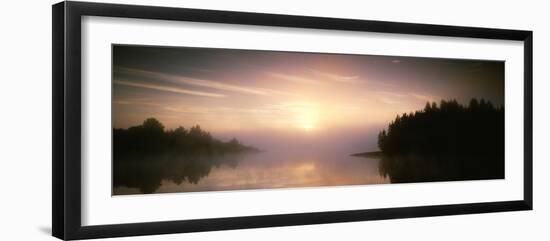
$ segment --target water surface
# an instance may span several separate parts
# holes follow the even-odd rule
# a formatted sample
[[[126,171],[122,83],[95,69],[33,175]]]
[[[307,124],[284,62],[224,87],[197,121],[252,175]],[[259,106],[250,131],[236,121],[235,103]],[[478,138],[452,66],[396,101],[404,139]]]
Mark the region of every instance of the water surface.
[[[121,162],[119,163],[133,163],[134,169],[124,165],[115,168],[115,179],[114,195],[124,194],[183,192],[229,190],[301,187],[356,185],[389,183],[389,179],[381,175],[379,171],[379,159],[370,157],[357,157],[351,156],[347,153],[305,153],[280,151],[278,152],[266,152],[250,153],[216,157],[205,157],[187,158],[175,156],[147,157],[155,160],[147,160],[143,157]]]

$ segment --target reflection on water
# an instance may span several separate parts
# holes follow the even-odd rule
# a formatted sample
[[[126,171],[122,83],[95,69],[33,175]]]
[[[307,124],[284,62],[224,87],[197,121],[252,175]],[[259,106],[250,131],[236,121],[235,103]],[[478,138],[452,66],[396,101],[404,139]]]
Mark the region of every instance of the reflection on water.
[[[504,179],[504,160],[503,156],[497,155],[480,155],[478,156],[433,157],[429,158],[423,158],[412,156],[390,157],[387,156],[381,157],[379,168],[380,174],[390,179],[391,183],[431,182],[438,181],[480,180],[485,179]]]
[[[128,158],[128,160],[115,160],[113,174],[114,184],[113,195],[123,194],[154,193],[231,190],[295,187],[307,187],[389,183],[389,179],[379,172],[379,159],[374,158],[354,157],[346,153],[318,154],[286,153],[275,152],[261,152],[244,154],[217,156],[197,156],[192,158],[180,156],[170,155]]]
[[[113,195],[130,194],[209,191],[299,187],[333,186],[390,183],[402,183],[467,180],[494,179],[504,179],[504,163],[501,158],[487,157],[435,158],[368,156],[354,157],[343,153],[311,154],[280,152],[254,152],[225,155],[199,155],[191,156],[163,154],[163,155],[136,156],[114,161],[113,172]]]

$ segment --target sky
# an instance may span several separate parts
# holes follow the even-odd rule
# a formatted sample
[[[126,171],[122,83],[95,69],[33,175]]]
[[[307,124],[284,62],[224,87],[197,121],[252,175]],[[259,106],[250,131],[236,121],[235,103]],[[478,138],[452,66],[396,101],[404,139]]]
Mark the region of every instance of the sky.
[[[305,143],[310,143],[312,138],[319,140],[338,135],[341,141],[375,143],[375,135],[399,114],[422,109],[427,102],[454,99],[465,104],[472,98],[484,98],[501,107],[504,102],[504,62],[494,61],[362,55],[201,48],[113,45],[113,128],[126,128],[140,124],[148,117],[158,118],[168,129],[198,125],[203,129],[223,138],[236,136],[251,142],[275,145],[275,141],[269,144],[269,139],[278,139],[277,144],[284,146],[285,140],[301,140]]]

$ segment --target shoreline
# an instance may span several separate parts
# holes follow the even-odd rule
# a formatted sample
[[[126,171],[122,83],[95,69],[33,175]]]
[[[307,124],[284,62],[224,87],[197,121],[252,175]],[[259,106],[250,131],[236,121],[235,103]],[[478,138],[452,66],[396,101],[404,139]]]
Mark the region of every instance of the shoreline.
[[[381,151],[371,151],[369,152],[364,152],[351,154],[350,156],[363,157],[381,157],[383,156],[383,152]]]

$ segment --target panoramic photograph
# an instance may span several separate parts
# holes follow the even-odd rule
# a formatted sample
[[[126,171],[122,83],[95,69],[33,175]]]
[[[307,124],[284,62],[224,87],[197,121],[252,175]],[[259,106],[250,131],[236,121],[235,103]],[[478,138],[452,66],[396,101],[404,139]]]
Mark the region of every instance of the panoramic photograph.
[[[390,56],[182,47],[127,45],[112,45],[112,195],[292,188],[305,188],[337,186],[504,179],[504,61]]]

